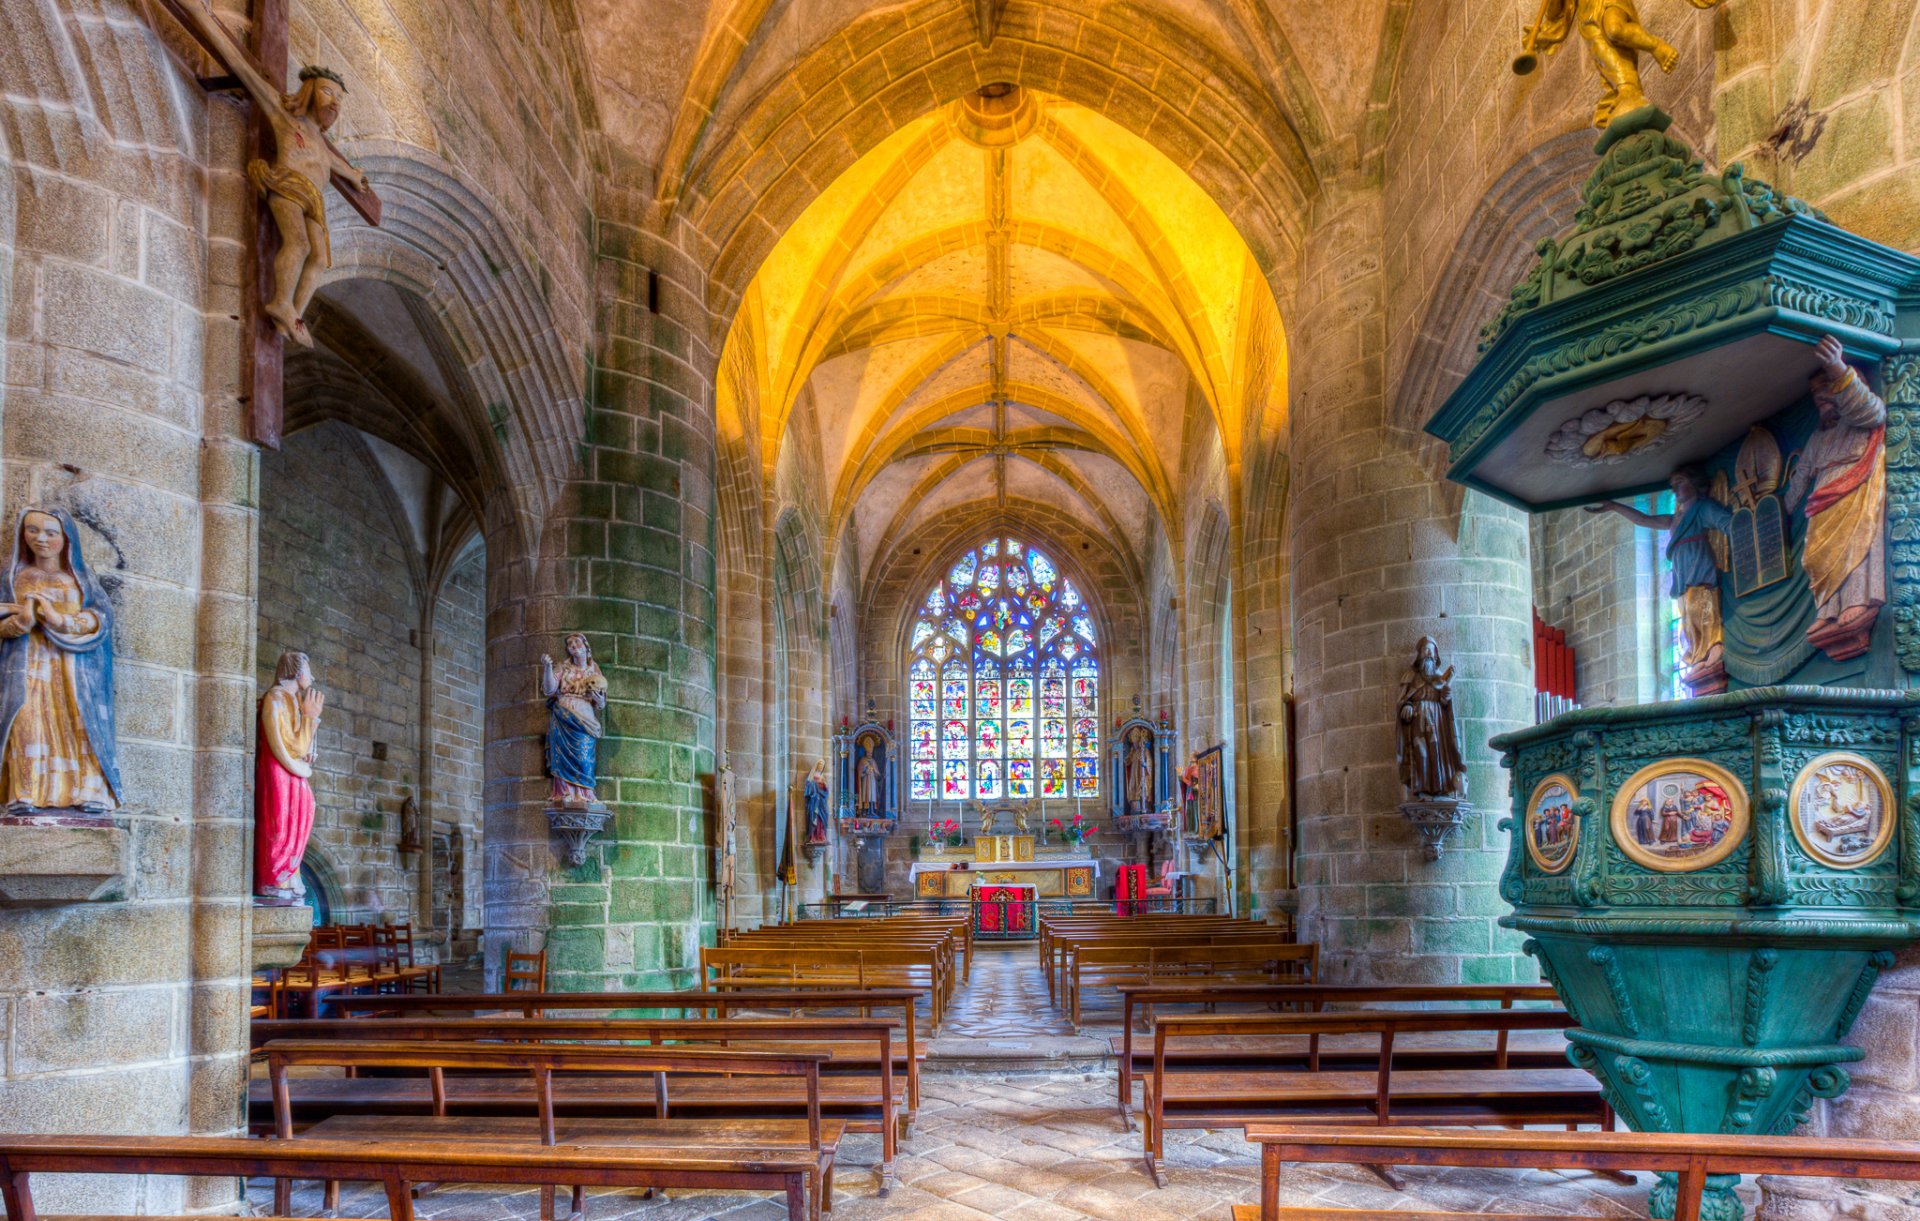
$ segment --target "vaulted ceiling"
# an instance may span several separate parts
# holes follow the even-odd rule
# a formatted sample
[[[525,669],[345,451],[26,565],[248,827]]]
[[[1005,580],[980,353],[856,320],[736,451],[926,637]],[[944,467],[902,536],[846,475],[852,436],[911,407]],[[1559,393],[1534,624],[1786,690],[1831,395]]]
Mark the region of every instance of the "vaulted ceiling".
[[[822,485],[816,509],[831,545],[852,545],[864,573],[930,519],[984,502],[1045,504],[1065,509],[1119,541],[1141,570],[1152,524],[1178,539],[1178,485],[1192,445],[1214,446],[1229,467],[1237,462],[1250,416],[1263,419],[1284,399],[1285,351],[1280,319],[1259,267],[1227,217],[1187,174],[1148,144],[1092,110],[1011,86],[992,86],[901,126],[824,190],[782,237],[750,286],[724,350],[718,404],[722,426],[758,452],[767,488],[792,450],[816,456]]]

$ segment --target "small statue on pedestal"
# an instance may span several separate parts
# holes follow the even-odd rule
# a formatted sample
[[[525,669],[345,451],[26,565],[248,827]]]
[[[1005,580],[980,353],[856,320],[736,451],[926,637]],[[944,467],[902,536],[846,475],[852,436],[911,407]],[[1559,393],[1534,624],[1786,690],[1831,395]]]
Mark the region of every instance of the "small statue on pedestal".
[[[1149,814],[1153,811],[1154,799],[1152,736],[1147,729],[1137,726],[1129,732],[1124,766],[1125,784],[1125,798],[1124,813],[1131,815]]]
[[[10,815],[56,810],[102,815],[120,805],[120,780],[117,772],[110,614],[105,597],[84,559],[73,521],[63,510],[28,508],[21,513],[0,616],[0,721],[6,739],[0,756],[0,794]]]
[[[1410,797],[1398,809],[1423,834],[1426,860],[1438,860],[1447,837],[1462,824],[1472,808],[1464,801],[1467,779],[1452,703],[1453,666],[1442,670],[1437,643],[1432,636],[1423,636],[1403,677],[1398,702],[1398,760],[1401,780]]]
[[[324,693],[315,688],[307,654],[288,650],[279,657],[275,678],[259,702],[255,789],[256,829],[254,890],[257,902],[271,906],[297,906],[306,895],[299,871],[313,823],[316,803],[310,780],[315,758],[315,740],[325,701]]]
[[[803,781],[803,793],[807,825],[807,845],[818,845],[827,843],[827,824],[830,792],[826,762],[822,759],[817,761]]]
[[[586,636],[575,632],[565,638],[566,660],[557,666],[550,655],[542,655],[541,689],[550,713],[545,745],[545,764],[550,783],[549,825],[568,839],[568,862],[576,867],[585,863],[587,841],[605,825],[609,811],[597,798],[597,745],[604,733],[599,714],[605,709],[608,684],[593,657]]]

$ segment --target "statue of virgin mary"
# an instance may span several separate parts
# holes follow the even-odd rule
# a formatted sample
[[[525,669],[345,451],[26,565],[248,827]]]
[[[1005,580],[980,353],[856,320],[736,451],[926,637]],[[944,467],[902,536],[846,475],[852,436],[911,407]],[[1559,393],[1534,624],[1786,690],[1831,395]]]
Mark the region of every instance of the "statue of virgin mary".
[[[0,594],[0,732],[0,800],[11,813],[66,809],[102,815],[122,803],[117,770],[110,612],[104,593],[85,562],[75,525],[65,510],[27,508],[17,522],[14,551]]]

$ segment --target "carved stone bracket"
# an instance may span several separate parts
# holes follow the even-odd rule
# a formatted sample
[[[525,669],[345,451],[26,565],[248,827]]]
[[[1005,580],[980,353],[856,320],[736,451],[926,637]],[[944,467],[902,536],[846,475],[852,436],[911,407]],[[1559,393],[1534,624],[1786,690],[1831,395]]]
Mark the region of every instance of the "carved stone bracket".
[[[10,819],[0,829],[0,907],[124,900],[130,871],[131,838],[127,828],[107,821]]]
[[[551,830],[565,839],[568,846],[566,858],[570,865],[577,867],[586,863],[588,841],[604,828],[611,814],[604,804],[597,803],[588,807],[550,807],[545,810]]]
[[[1447,839],[1463,825],[1473,813],[1473,807],[1463,800],[1446,798],[1430,798],[1403,802],[1398,808],[1403,817],[1419,832],[1423,842],[1423,857],[1428,861],[1439,861]]]
[[[252,928],[252,960],[255,971],[293,966],[299,961],[313,934],[313,908],[306,906],[255,905],[251,908]]]

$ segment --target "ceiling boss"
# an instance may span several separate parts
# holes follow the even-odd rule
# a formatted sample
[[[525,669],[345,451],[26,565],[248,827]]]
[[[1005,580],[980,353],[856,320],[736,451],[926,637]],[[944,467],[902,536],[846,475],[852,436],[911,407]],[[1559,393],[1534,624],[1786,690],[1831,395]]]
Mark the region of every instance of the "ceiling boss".
[[[1642,26],[1632,0],[1542,0],[1539,16],[1524,30],[1522,53],[1512,62],[1515,74],[1526,75],[1538,69],[1540,52],[1551,56],[1575,32],[1586,41],[1606,89],[1594,110],[1594,126],[1605,128],[1615,117],[1650,105],[1642,89],[1638,57],[1649,53],[1664,72],[1671,72],[1679,55],[1674,47]],[[1688,0],[1696,9],[1718,8],[1726,0]]]

